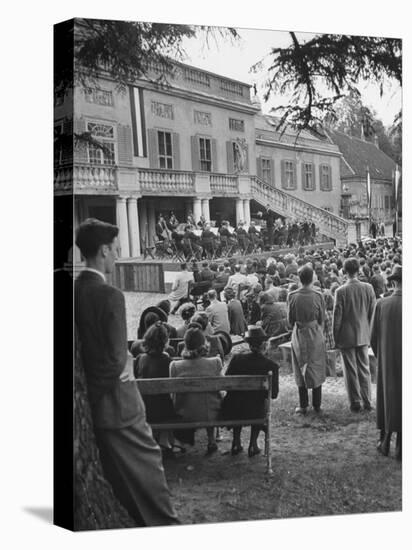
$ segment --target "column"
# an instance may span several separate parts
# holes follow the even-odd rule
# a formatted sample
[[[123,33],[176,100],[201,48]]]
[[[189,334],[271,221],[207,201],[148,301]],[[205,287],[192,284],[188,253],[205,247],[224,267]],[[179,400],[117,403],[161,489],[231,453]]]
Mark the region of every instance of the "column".
[[[129,257],[130,252],[129,247],[128,223],[127,216],[126,199],[123,197],[118,197],[116,201],[116,205],[117,225],[119,228],[120,257],[124,258]]]
[[[140,232],[138,216],[137,202],[137,198],[132,197],[127,199],[128,220],[129,222],[128,226],[129,232],[130,253],[131,257],[136,257],[140,256]]]
[[[209,221],[210,221],[210,215],[209,200],[207,197],[206,199],[202,199],[202,213],[206,220]]]
[[[244,220],[247,225],[250,225],[251,216],[250,215],[250,199],[243,199]]]
[[[153,245],[155,238],[155,227],[156,223],[155,214],[154,202],[151,200],[148,204],[148,231],[149,245]]]
[[[241,198],[237,198],[236,201],[236,223],[237,225],[240,221],[244,221],[244,214],[243,201]]]
[[[146,240],[148,246],[149,240],[148,227],[147,204],[146,199],[138,199],[138,214],[140,225],[140,230],[141,242],[146,247]]]
[[[193,200],[193,215],[196,223],[198,222],[202,213],[201,199],[195,198]]]

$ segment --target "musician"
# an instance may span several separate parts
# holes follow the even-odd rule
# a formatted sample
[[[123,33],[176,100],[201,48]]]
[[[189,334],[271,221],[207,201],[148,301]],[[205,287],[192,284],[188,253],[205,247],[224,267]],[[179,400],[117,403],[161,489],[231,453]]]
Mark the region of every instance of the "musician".
[[[187,258],[191,256],[192,252],[196,257],[200,257],[203,250],[200,244],[200,239],[193,231],[193,227],[189,224],[185,226],[185,230],[182,241],[182,245],[184,253]]]
[[[214,252],[214,244],[215,236],[211,229],[211,225],[205,222],[201,236],[201,245],[203,248],[203,250],[207,257],[212,257]]]
[[[169,227],[172,231],[177,227],[179,223],[174,211],[170,211],[169,220]]]
[[[246,253],[249,247],[250,243],[246,229],[244,227],[244,222],[240,221],[238,225],[236,233],[237,233],[237,237],[239,248]]]
[[[170,240],[169,230],[168,230],[166,222],[162,214],[159,214],[157,224],[156,222],[155,228],[155,232],[158,239],[162,241],[165,240]]]
[[[187,224],[192,225],[190,226],[196,227],[196,223],[193,215],[191,211],[189,211],[187,218]]]
[[[256,227],[255,223],[252,219],[248,230],[248,236],[251,242],[253,243],[254,247],[258,247],[263,248],[263,240],[261,237],[259,232]]]
[[[236,243],[235,239],[230,232],[229,227],[229,222],[225,220],[226,221],[222,221],[222,224],[218,231],[218,232],[220,236],[221,244],[223,249],[227,249]]]
[[[206,223],[206,219],[203,214],[202,214],[197,224],[197,227],[201,229],[204,229],[205,226],[207,222]]]

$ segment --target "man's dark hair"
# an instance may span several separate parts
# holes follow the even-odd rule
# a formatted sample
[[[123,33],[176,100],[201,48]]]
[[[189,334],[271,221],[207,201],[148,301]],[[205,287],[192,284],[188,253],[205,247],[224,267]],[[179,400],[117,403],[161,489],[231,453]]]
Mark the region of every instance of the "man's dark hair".
[[[96,256],[100,246],[111,244],[118,235],[119,231],[118,227],[109,223],[94,218],[90,218],[81,223],[76,232],[76,244],[85,258],[92,258]]]
[[[299,277],[302,284],[302,285],[306,285],[310,284],[313,280],[313,271],[312,267],[308,265],[304,265],[299,271]]]
[[[344,271],[350,276],[352,276],[359,272],[360,266],[359,261],[355,258],[350,258],[344,261]]]
[[[203,261],[202,263],[202,267],[205,268],[209,267],[208,266],[208,262],[207,261]]]

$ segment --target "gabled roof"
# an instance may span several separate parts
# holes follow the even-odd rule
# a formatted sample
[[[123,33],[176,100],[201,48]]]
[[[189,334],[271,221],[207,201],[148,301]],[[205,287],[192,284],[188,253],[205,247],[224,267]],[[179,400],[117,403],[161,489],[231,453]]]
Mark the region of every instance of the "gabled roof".
[[[349,136],[339,131],[328,130],[328,133],[333,143],[337,145],[343,156],[347,167],[341,171],[343,177],[353,175],[359,176],[363,178],[366,177],[366,173],[367,167],[369,167],[370,177],[374,179],[392,180],[396,163],[373,143],[354,137]]]

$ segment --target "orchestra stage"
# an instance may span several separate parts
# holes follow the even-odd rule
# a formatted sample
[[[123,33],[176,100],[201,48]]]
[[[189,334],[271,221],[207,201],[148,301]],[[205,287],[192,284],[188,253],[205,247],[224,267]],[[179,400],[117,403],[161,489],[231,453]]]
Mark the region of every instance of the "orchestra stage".
[[[180,262],[150,257],[145,259],[139,258],[129,258],[126,260],[117,260],[116,267],[112,280],[112,284],[124,291],[147,292],[169,293],[176,275],[180,270]],[[246,262],[247,258],[254,259],[268,258],[273,255],[274,257],[283,256],[290,253],[298,254],[298,250],[329,249],[335,247],[334,242],[331,241],[310,245],[289,248],[279,248],[274,250],[246,255],[235,255],[229,259]],[[230,258],[225,257],[220,257],[209,261],[219,265]],[[196,263],[201,266],[202,260]],[[190,261],[188,264],[190,270]]]

